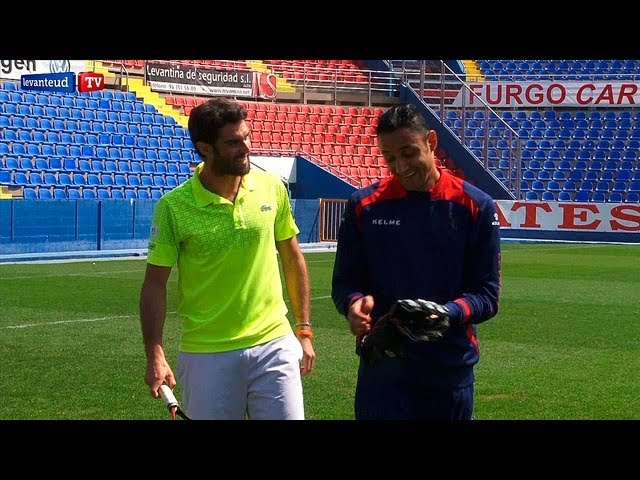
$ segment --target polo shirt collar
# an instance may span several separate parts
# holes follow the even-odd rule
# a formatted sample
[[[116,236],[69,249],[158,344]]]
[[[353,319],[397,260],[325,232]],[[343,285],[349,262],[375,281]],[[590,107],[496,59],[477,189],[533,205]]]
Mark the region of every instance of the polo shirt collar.
[[[200,162],[196,168],[192,177],[192,188],[196,204],[200,209],[210,204],[218,205],[221,204],[229,204],[228,200],[206,189],[202,184],[199,178],[199,175],[204,165],[204,162]],[[255,190],[256,186],[255,180],[251,170],[249,173],[243,176],[237,197],[237,199],[241,198],[246,195],[247,192]]]

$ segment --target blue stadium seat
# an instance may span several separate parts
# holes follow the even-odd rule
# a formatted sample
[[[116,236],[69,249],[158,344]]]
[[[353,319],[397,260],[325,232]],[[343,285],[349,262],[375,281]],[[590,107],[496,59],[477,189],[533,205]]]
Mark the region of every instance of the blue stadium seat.
[[[623,199],[622,194],[621,192],[614,192],[612,191],[609,196],[608,202],[611,203],[622,203]]]
[[[631,181],[632,175],[632,170],[630,169],[624,169],[620,168],[617,172],[615,176],[615,179],[620,181],[625,182]],[[625,189],[626,191],[626,187],[625,185]]]
[[[608,193],[609,191],[609,183],[606,181],[602,181],[602,180],[597,182],[595,188],[595,192],[603,192]]]
[[[43,199],[52,199],[53,197],[52,190],[51,192],[50,188],[44,187],[41,186],[38,190],[38,198]]]
[[[596,157],[594,154],[594,158],[588,166],[587,169],[589,171],[594,171],[599,172],[603,170],[603,162],[601,158],[596,159]]]
[[[550,180],[547,185],[547,191],[552,192],[557,192],[561,191],[560,183],[558,181],[554,180]]]
[[[36,199],[38,198],[38,194],[35,188],[30,187],[26,187],[24,188],[23,189],[23,198],[26,199]]]
[[[4,103],[4,112],[8,115],[17,115],[19,114],[17,105],[18,104],[6,102],[8,103]]]
[[[563,191],[559,192],[558,193],[558,201],[563,201],[568,202],[572,201],[572,198],[569,192]]]
[[[626,147],[625,141],[624,141],[620,139],[615,139],[612,144],[611,147],[611,151],[623,151],[627,148]]]
[[[141,175],[140,177],[141,185],[146,187],[150,187],[153,186],[153,181],[151,175]]]
[[[152,197],[147,189],[138,189],[138,198],[141,199],[149,199]]]
[[[556,199],[555,195],[553,192],[549,191],[544,191],[543,190],[541,199],[544,201],[555,201]]]
[[[126,173],[131,171],[131,169],[130,162],[126,160],[121,160],[117,162],[113,161],[113,166],[118,172],[122,172]]]
[[[537,174],[537,180],[539,180],[546,183],[547,182],[552,179],[551,178],[551,173],[547,170],[539,170]],[[531,188],[535,190],[537,189],[533,188]]]
[[[166,175],[165,179],[166,181],[166,186],[172,188],[176,187],[178,184],[177,179],[175,175]]]
[[[584,181],[595,182],[598,180],[599,176],[599,171],[588,170],[584,173],[584,177],[583,179]]]
[[[527,168],[530,170],[534,171],[538,171],[542,169],[542,164],[540,159],[531,159],[528,163]]]
[[[530,201],[535,201],[539,200],[537,192],[531,191],[527,191],[525,195],[525,200]]]
[[[100,185],[100,177],[95,173],[91,173],[87,174],[87,185],[92,186],[96,186]]]
[[[539,180],[534,180],[531,185],[531,190],[535,192],[542,192],[546,190],[546,188],[543,182]]]
[[[114,199],[124,199],[124,194],[122,190],[117,188],[116,188],[111,190],[111,197]]]
[[[104,187],[110,187],[115,185],[115,182],[112,175],[111,174],[103,173],[100,177],[100,185]],[[110,197],[110,193],[109,191],[109,195]]]
[[[138,197],[137,190],[134,188],[125,188],[124,193],[125,199],[137,199]]]
[[[630,192],[626,194],[625,203],[640,203],[640,193],[636,192]]]
[[[605,171],[601,172],[600,179],[601,181],[608,182],[609,184],[613,182],[614,180],[614,171],[608,170],[603,170]]]
[[[137,175],[133,174],[129,175],[126,175],[127,185],[136,187],[141,185],[141,183],[140,179]]]
[[[563,186],[563,191],[571,193],[573,193],[577,192],[577,186],[576,181],[572,180],[567,180]]]
[[[67,197],[71,199],[81,199],[82,197],[81,193],[79,189],[69,188],[67,190]]]
[[[127,176],[126,178],[124,174],[118,174],[114,175],[114,181],[116,186],[123,187],[127,185]],[[113,189],[112,191],[112,198],[113,196]]]
[[[589,202],[590,200],[590,192],[588,191],[581,190],[575,193],[575,201],[578,202]]]
[[[35,169],[40,170],[48,170],[49,168],[49,162],[48,157],[35,157],[35,161],[34,165]]]
[[[108,199],[112,197],[108,188],[100,187],[96,189],[97,198],[100,199]]]
[[[81,172],[88,172],[92,170],[92,166],[90,161],[85,158],[79,158],[77,163],[78,165],[78,170]]]
[[[564,174],[572,170],[572,165],[570,161],[568,160],[562,159],[558,164],[558,165],[557,169]]]

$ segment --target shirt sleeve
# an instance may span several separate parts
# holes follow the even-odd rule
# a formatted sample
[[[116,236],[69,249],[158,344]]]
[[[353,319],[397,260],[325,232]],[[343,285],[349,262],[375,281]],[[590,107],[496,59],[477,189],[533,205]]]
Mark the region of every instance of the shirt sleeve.
[[[358,228],[354,202],[350,199],[345,207],[338,231],[337,247],[332,279],[332,299],[338,312],[345,316],[351,303],[356,299],[363,296],[367,288],[366,273],[364,267],[366,263],[363,257],[363,250],[360,246],[361,240],[361,233]]]
[[[170,267],[176,263],[178,258],[179,246],[176,236],[175,226],[175,218],[167,202],[161,198],[155,206],[148,246],[147,263],[154,265]]]
[[[294,218],[287,190],[282,182],[278,178],[275,190],[276,188],[278,210],[275,221],[275,240],[279,241],[288,239],[298,234],[299,230]]]
[[[458,324],[477,324],[485,321],[495,316],[498,310],[501,285],[501,258],[500,229],[498,217],[495,205],[492,199],[488,199],[481,207],[479,216],[474,227],[473,240],[469,243],[474,246],[471,254],[467,256],[465,269],[467,273],[464,283],[464,294],[452,301],[445,304],[451,312],[451,321]]]

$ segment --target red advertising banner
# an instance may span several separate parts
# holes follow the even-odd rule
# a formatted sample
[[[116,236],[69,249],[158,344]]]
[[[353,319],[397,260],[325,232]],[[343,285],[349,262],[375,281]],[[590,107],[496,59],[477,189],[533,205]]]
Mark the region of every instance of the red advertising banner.
[[[498,215],[501,228],[519,230],[592,232],[627,233],[640,234],[640,204],[581,203],[577,202],[538,202],[502,200],[495,201],[498,211]]]

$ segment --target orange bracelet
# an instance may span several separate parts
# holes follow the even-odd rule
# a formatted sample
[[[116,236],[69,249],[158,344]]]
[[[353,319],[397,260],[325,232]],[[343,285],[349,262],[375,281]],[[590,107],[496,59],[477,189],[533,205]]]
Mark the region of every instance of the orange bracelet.
[[[309,328],[305,329],[296,329],[295,334],[295,336],[299,339],[306,338],[313,339],[314,335],[313,331]]]

